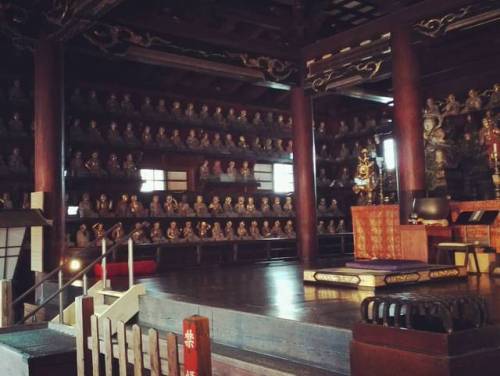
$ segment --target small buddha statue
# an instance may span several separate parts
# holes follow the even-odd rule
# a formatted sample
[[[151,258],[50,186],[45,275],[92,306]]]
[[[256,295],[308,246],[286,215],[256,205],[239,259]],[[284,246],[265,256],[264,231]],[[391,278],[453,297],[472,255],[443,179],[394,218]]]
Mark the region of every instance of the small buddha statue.
[[[176,242],[179,241],[180,236],[180,232],[175,221],[170,222],[170,223],[166,233],[168,241],[172,242]]]
[[[151,98],[148,96],[146,96],[143,101],[142,105],[141,106],[141,113],[144,115],[149,116],[153,115],[154,111],[153,104],[152,106]]]
[[[336,199],[334,198],[332,198],[330,206],[328,209],[329,214],[334,217],[344,217],[344,215],[340,210],[338,207],[338,204]]]
[[[317,225],[317,235],[325,235],[327,232],[325,226],[325,222],[322,220],[320,220]]]
[[[112,177],[121,177],[123,176],[123,172],[120,166],[120,163],[116,154],[113,153],[109,155],[109,158],[107,162],[107,170],[108,174]]]
[[[339,160],[341,161],[349,158],[350,157],[350,153],[349,149],[345,143],[342,143],[340,149],[339,154],[337,160]]]
[[[76,246],[80,248],[85,248],[89,246],[90,242],[90,235],[86,225],[82,223],[79,227],[79,229],[76,234]]]
[[[253,172],[251,168],[249,166],[249,162],[245,160],[244,162],[243,160],[242,166],[240,169],[240,174],[241,176],[244,180],[253,179]]]
[[[182,230],[182,235],[184,240],[188,242],[192,242],[197,241],[199,240],[198,236],[195,234],[194,229],[192,226],[192,222],[190,221],[186,221],[183,229]]]
[[[480,111],[482,108],[482,101],[477,91],[473,89],[470,89],[468,93],[468,97],[465,103],[465,106],[462,112],[466,113],[474,111]]]
[[[274,149],[277,154],[282,155],[285,153],[283,145],[283,141],[281,138],[277,138],[274,143]]]
[[[218,216],[219,216],[223,213],[223,209],[219,196],[214,196],[212,197],[212,201],[209,205],[208,208],[210,212],[211,215],[215,217]]]
[[[123,240],[126,234],[122,224],[120,222],[112,231],[110,236],[111,240],[115,243],[117,243]]]
[[[319,203],[317,209],[318,215],[323,216],[327,214],[328,213],[328,209],[325,198],[320,198]]]
[[[192,103],[188,103],[188,104],[185,111],[184,112],[184,117],[185,121],[192,123],[199,123],[199,119],[195,111],[194,104]]]
[[[293,222],[292,220],[288,220],[285,225],[284,228],[284,233],[285,237],[291,239],[296,237],[296,234],[294,229]]]
[[[196,150],[198,150],[200,147],[200,143],[196,135],[196,131],[194,129],[190,129],[189,132],[188,136],[186,140],[186,145],[187,145],[189,149]]]
[[[111,240],[107,239],[106,236],[106,231],[103,224],[101,223],[97,223],[92,226],[92,227],[94,234],[94,241],[96,245],[97,246],[101,245],[103,239],[105,239],[106,245],[107,245],[111,244]]]
[[[495,108],[499,106],[500,106],[500,83],[496,83],[493,88],[493,90],[490,96],[489,103],[488,101],[487,108]]]
[[[226,196],[223,206],[223,212],[224,216],[229,217],[234,216],[235,213],[234,212],[232,204],[232,199],[230,196]]]
[[[249,235],[251,239],[256,240],[261,239],[262,237],[260,230],[258,226],[258,222],[254,220],[254,221],[251,222],[249,231]]]
[[[132,233],[131,237],[135,245],[136,244],[146,244],[150,243],[146,235],[143,227],[141,223],[137,223],[134,225],[134,229]]]
[[[156,112],[157,116],[161,117],[165,117],[167,116],[167,112],[166,103],[165,99],[161,98],[160,98],[156,107]]]
[[[171,117],[175,120],[180,121],[178,120],[182,120],[183,116],[182,115],[181,105],[179,101],[174,101],[172,104],[171,113]]]
[[[209,108],[208,107],[205,103],[203,106],[202,104],[201,110],[199,116],[200,121],[205,124],[209,122],[210,120]]]
[[[261,113],[260,112],[256,112],[254,115],[252,122],[253,125],[257,127],[259,127],[263,125],[264,123],[261,117]]]
[[[259,137],[255,137],[252,143],[252,151],[257,154],[258,152],[259,154],[262,150],[262,147],[261,142]]]
[[[220,178],[221,174],[222,176],[223,171],[222,167],[221,162],[220,160],[216,160],[213,165],[212,170],[212,175],[216,178]]]
[[[22,105],[26,103],[27,99],[27,98],[21,86],[21,81],[17,79],[13,81],[13,84],[9,91],[8,95],[10,103],[16,105]]]
[[[343,167],[341,173],[340,177],[335,181],[335,186],[340,187],[348,187],[352,186],[352,181],[348,167]]]
[[[118,102],[116,94],[112,93],[111,93],[106,103],[106,109],[107,111],[115,114],[120,112],[120,105]]]
[[[223,231],[219,222],[214,222],[212,230],[212,240],[216,241],[220,241],[225,240],[224,231]]]
[[[142,144],[146,147],[151,147],[154,145],[152,132],[151,131],[151,127],[149,126],[145,126],[141,136]]]
[[[364,148],[363,148],[358,140],[356,140],[354,144],[352,152],[352,156],[356,158],[360,156],[361,152]]]
[[[285,150],[286,153],[289,154],[293,154],[293,141],[291,140],[290,139],[287,143]]]
[[[376,145],[373,139],[374,138],[369,137],[366,142],[366,148],[368,151],[369,156],[373,158],[376,158],[377,154]]]
[[[269,221],[265,220],[261,229],[261,234],[263,238],[270,238],[272,237],[272,233]]]
[[[321,121],[318,128],[317,128],[316,132],[319,138],[320,137],[325,137],[326,135],[326,125],[324,121]]]
[[[318,186],[323,187],[327,187],[329,186],[331,181],[330,180],[327,176],[326,169],[324,168],[320,168],[319,170],[319,174],[317,178],[317,182]]]
[[[273,112],[268,112],[266,115],[265,121],[265,125],[268,127],[273,127],[275,124],[274,120],[274,116]]]
[[[460,112],[461,105],[460,104],[456,99],[455,95],[453,94],[449,94],[446,100],[446,103],[444,109],[443,116],[458,115]]]
[[[215,124],[220,126],[224,126],[226,122],[221,107],[216,107],[214,114],[212,115],[212,119]]]
[[[282,223],[278,220],[276,220],[273,225],[271,229],[271,234],[273,237],[280,238],[284,237],[285,234],[284,233],[281,224]]]
[[[201,221],[203,222],[198,222],[197,227],[200,241],[204,241],[209,239],[209,232],[211,228],[211,226],[205,221]]]
[[[152,200],[149,206],[149,215],[152,217],[162,217],[164,216],[164,212],[161,204],[160,201],[159,195],[156,194],[152,196]]]
[[[334,137],[338,138],[343,137],[349,134],[350,132],[349,126],[347,125],[345,121],[341,120],[340,123],[339,129],[337,135]]]
[[[235,239],[235,235],[233,226],[232,221],[227,221],[225,227],[224,232],[226,240],[228,240],[230,241]]]
[[[278,216],[282,216],[283,214],[283,209],[281,205],[281,202],[280,197],[276,196],[274,199],[273,206],[272,204],[273,215]]]
[[[11,172],[19,174],[23,174],[27,172],[27,168],[24,164],[23,159],[21,155],[20,149],[18,147],[14,147],[16,148],[13,148],[12,152],[8,158],[8,166]]]
[[[134,194],[130,196],[130,203],[129,207],[130,215],[134,217],[143,217],[147,215],[143,205],[138,199],[137,195]]]
[[[257,212],[254,199],[253,197],[248,197],[247,203],[246,206],[245,215],[250,217],[258,215],[257,214]]]
[[[293,126],[293,117],[291,116],[289,116],[287,121],[286,122],[284,126],[286,130],[292,130]]]
[[[131,155],[130,153],[126,155],[126,159],[123,163],[123,170],[125,177],[133,179],[135,179],[139,178],[139,172],[137,167],[134,161],[132,154]]]
[[[106,175],[105,171],[101,168],[99,157],[99,153],[97,151],[93,151],[91,155],[90,159],[85,162],[85,166],[89,174],[96,177],[101,177]]]
[[[282,129],[286,127],[286,124],[284,119],[284,115],[280,114],[279,116],[278,114],[277,123],[278,127]]]
[[[228,125],[233,126],[233,125],[237,125],[237,120],[236,113],[234,108],[230,108],[226,117],[226,121]]]
[[[238,146],[242,151],[247,151],[249,149],[249,145],[247,144],[245,136],[244,137],[243,135],[239,137]]]
[[[243,196],[239,196],[237,200],[237,202],[234,206],[234,210],[237,215],[240,216],[245,216],[246,212],[245,199]]]
[[[111,121],[110,127],[107,134],[107,139],[110,144],[115,145],[122,145],[123,143],[123,138],[121,137],[118,125],[115,121]]]
[[[81,177],[86,175],[87,171],[84,165],[84,164],[81,151],[76,151],[73,157],[70,162],[70,175],[73,177]]]
[[[105,141],[104,140],[99,129],[95,120],[91,120],[89,124],[88,134],[88,138],[89,142],[96,143],[102,143]]]
[[[326,233],[330,235],[332,235],[336,234],[336,226],[334,220],[330,220],[326,229]]]
[[[246,228],[246,225],[244,221],[241,221],[239,224],[237,229],[236,232],[238,239],[243,240],[245,240],[249,238],[248,232]]]
[[[359,118],[357,116],[353,118],[353,133],[360,133],[363,129],[363,125]]]
[[[321,145],[318,155],[319,158],[325,159],[329,159],[330,155],[329,154],[328,149],[326,144],[322,144],[324,145]]]
[[[102,108],[98,98],[95,90],[90,90],[89,95],[87,102],[87,107],[90,113],[97,113],[102,112]]]
[[[283,214],[287,216],[293,216],[295,215],[293,206],[292,197],[290,196],[286,196],[285,198],[285,202],[283,205]]]
[[[99,198],[96,202],[96,208],[97,212],[100,217],[111,217],[113,216],[112,209],[112,201],[108,199],[107,195],[105,194],[101,194]]]
[[[21,208],[24,209],[30,209],[31,207],[31,201],[30,194],[28,193],[23,193],[23,196]]]
[[[176,215],[177,213],[178,208],[178,204],[176,200],[174,199],[172,195],[167,195],[163,206],[164,212],[167,217],[171,217]]]
[[[241,110],[239,115],[236,120],[237,125],[245,127],[248,126],[247,110]]]
[[[120,201],[118,202],[116,206],[115,213],[116,217],[129,217],[130,215],[130,211],[129,198],[127,194],[122,194],[121,197]]]
[[[166,132],[165,127],[161,126],[158,129],[155,139],[157,146],[161,148],[170,146],[170,142]]]
[[[137,146],[140,144],[135,134],[133,125],[131,122],[127,122],[125,130],[123,134],[123,139],[125,143],[126,144],[130,146]]]
[[[225,149],[226,149],[230,152],[235,151],[237,148],[235,143],[230,133],[227,133],[225,137]]]
[[[13,136],[22,136],[26,135],[26,133],[24,129],[24,125],[22,121],[21,120],[20,115],[18,112],[14,112],[11,119],[10,119],[8,123],[9,131]]]
[[[80,218],[92,218],[97,217],[97,213],[94,211],[92,203],[90,197],[89,193],[86,192],[82,194],[82,197],[78,205],[78,211]]]
[[[124,114],[131,115],[135,113],[135,109],[134,105],[131,100],[131,95],[127,93],[125,94],[124,94],[121,102],[120,105],[121,112]]]
[[[346,229],[345,221],[344,219],[340,219],[340,220],[337,227],[336,232],[339,233],[343,233],[347,232]]]
[[[161,243],[166,241],[167,240],[164,235],[161,226],[160,222],[155,222],[153,225],[150,235],[151,241],[154,243]]]
[[[9,193],[8,192],[4,192],[1,197],[0,200],[1,207],[4,209],[12,209],[14,208],[13,201],[12,201]]]
[[[271,215],[271,207],[269,202],[269,198],[266,196],[265,196],[261,198],[261,200],[260,211],[263,216],[267,216]]]
[[[210,175],[209,161],[207,160],[205,160],[202,165],[201,165],[199,170],[200,174],[200,178],[201,180],[205,180],[209,179]]]
[[[235,166],[235,162],[234,161],[230,161],[227,168],[226,173],[229,177],[236,178],[237,176],[237,171]]]
[[[212,146],[215,151],[222,152],[224,148],[224,146],[221,138],[220,133],[216,132],[214,135],[212,143]]]
[[[180,203],[178,205],[178,212],[179,216],[194,216],[195,212],[193,210],[190,206],[188,200],[187,195],[182,195]]]
[[[196,197],[195,202],[193,207],[195,212],[198,217],[204,217],[208,216],[208,209],[206,204],[204,203],[203,196],[199,195],[197,196]]]
[[[204,132],[200,140],[200,149],[203,150],[212,150],[211,145],[209,137],[209,134],[206,132]]]
[[[185,149],[185,145],[180,135],[180,131],[178,129],[174,129],[171,137],[170,140],[173,146],[177,148],[178,149]]]
[[[269,154],[273,153],[273,142],[271,138],[266,138],[264,142],[263,151]]]

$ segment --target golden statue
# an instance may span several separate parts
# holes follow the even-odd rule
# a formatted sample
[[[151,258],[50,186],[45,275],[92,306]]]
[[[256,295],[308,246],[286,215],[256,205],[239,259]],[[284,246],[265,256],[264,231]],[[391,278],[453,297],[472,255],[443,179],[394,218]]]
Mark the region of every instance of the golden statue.
[[[369,158],[367,149],[363,148],[360,153],[358,157],[358,163],[354,180],[356,184],[352,187],[354,192],[359,195],[358,203],[371,205],[373,202],[373,192],[376,188],[378,179],[375,170],[375,165],[374,161]]]

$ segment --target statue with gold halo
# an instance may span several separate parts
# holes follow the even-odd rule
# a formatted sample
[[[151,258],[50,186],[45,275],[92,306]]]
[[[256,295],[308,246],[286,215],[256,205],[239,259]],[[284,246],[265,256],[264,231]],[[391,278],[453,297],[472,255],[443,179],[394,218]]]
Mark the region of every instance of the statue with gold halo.
[[[358,202],[360,204],[366,204],[371,205],[373,202],[373,192],[376,188],[378,179],[376,174],[374,161],[369,158],[367,149],[363,148],[360,153],[358,157],[358,163],[354,180],[356,184],[352,187],[354,192],[359,195]]]

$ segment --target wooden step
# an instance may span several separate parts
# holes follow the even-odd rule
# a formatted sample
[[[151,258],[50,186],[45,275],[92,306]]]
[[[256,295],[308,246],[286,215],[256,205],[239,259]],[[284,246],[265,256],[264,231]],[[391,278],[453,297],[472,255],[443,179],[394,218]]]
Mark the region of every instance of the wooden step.
[[[98,290],[96,293],[98,294],[115,297],[116,298],[120,298],[126,293],[121,291],[107,290]]]

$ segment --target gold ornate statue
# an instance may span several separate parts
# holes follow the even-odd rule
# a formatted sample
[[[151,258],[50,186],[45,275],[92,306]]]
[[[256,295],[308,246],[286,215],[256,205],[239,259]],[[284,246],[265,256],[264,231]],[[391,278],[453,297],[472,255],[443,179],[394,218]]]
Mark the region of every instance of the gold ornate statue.
[[[356,171],[355,179],[355,184],[353,187],[354,192],[359,195],[358,203],[362,204],[366,204],[371,205],[373,202],[373,192],[376,188],[378,182],[375,170],[375,165],[374,161],[370,160],[368,155],[368,151],[365,147],[364,149],[362,149],[359,157],[358,158],[358,165]]]

